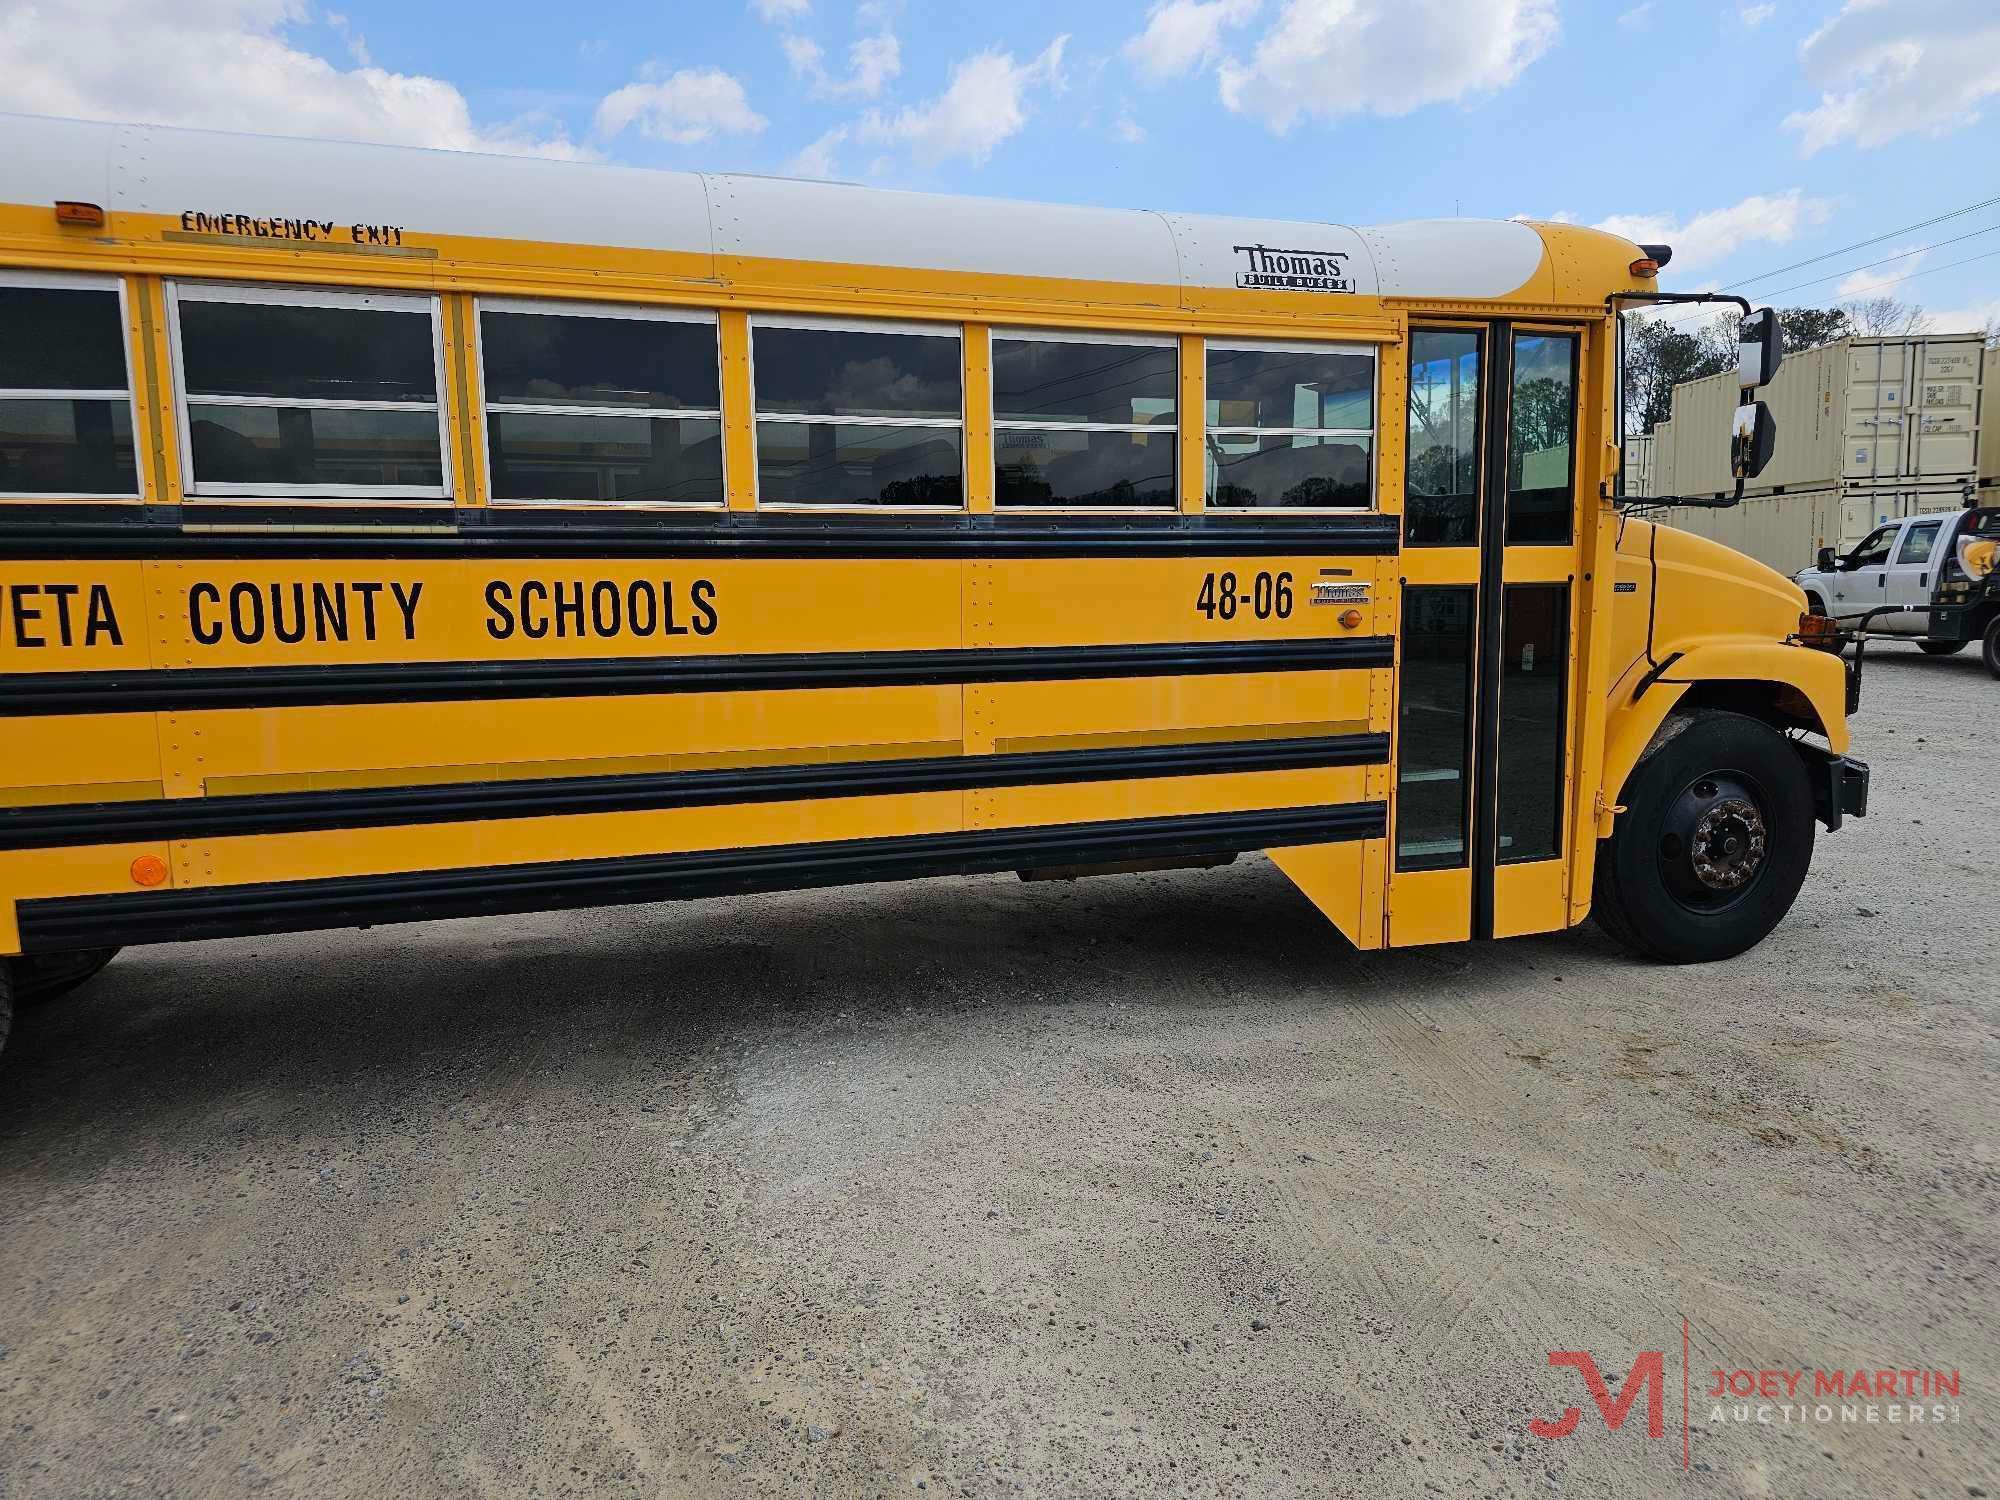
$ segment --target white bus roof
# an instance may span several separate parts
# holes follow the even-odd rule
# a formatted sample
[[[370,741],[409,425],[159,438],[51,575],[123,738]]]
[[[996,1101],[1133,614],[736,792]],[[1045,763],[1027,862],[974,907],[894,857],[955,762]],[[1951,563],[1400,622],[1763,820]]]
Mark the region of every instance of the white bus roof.
[[[1239,287],[1255,251],[1323,259],[1359,297],[1500,298],[1521,289],[1545,264],[1543,235],[1526,222],[1455,219],[1423,220],[1373,227],[1098,208],[928,194],[779,177],[663,171],[589,163],[0,114],[0,202],[33,205],[80,199],[117,213],[175,216],[193,212],[396,225],[421,233],[732,256],[1194,288]]]

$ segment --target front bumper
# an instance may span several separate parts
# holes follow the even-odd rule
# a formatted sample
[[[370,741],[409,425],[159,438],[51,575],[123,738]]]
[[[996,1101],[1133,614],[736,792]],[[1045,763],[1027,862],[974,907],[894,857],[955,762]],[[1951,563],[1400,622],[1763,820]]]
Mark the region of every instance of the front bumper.
[[[1794,743],[1808,770],[1815,817],[1831,832],[1841,828],[1845,816],[1866,817],[1867,811],[1870,770],[1865,763],[1804,743]]]

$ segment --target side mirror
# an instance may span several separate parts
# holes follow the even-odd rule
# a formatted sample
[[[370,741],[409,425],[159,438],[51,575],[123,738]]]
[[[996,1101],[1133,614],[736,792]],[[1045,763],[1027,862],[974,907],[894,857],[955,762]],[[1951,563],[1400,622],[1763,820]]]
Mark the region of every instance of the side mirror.
[[[1815,563],[1816,570],[1823,573],[1830,573],[1838,571],[1838,557],[1834,548],[1827,546],[1821,546],[1817,551]]]
[[[1782,358],[1782,331],[1777,312],[1766,306],[1741,323],[1739,338],[1739,388],[1755,388],[1767,383],[1775,375]]]
[[[1756,478],[1765,469],[1774,453],[1776,441],[1776,424],[1764,402],[1756,401],[1736,408],[1731,439],[1731,472],[1738,482]]]

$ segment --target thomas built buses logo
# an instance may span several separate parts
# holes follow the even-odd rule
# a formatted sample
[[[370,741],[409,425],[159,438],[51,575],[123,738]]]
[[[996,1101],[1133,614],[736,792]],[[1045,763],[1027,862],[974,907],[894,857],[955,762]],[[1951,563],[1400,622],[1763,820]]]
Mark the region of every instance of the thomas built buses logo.
[[[1920,1368],[1710,1369],[1697,1387],[1693,1377],[1691,1327],[1683,1320],[1680,1374],[1680,1464],[1690,1466],[1693,1430],[1697,1424],[1712,1430],[1730,1425],[1947,1427],[1961,1422],[1961,1371]],[[1575,1369],[1607,1430],[1617,1432],[1642,1404],[1647,1438],[1668,1437],[1666,1388],[1672,1375],[1666,1350],[1641,1351],[1623,1377],[1606,1378],[1591,1352],[1553,1349],[1547,1356],[1551,1369]],[[1572,1436],[1583,1422],[1583,1408],[1568,1405],[1557,1419],[1534,1418],[1527,1424],[1533,1435],[1551,1442]],[[1614,1397],[1610,1381],[1621,1381],[1623,1390]]]
[[[1234,254],[1248,258],[1239,265],[1235,286],[1244,289],[1274,289],[1353,294],[1354,286],[1346,264],[1348,253],[1276,248],[1259,244],[1251,246],[1233,246]]]

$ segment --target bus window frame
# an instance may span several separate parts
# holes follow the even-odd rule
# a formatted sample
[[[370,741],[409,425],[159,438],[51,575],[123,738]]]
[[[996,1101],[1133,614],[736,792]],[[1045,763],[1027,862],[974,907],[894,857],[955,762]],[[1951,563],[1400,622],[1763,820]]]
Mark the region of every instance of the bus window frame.
[[[967,516],[970,512],[971,483],[966,472],[966,434],[970,423],[966,405],[965,328],[963,321],[825,316],[751,310],[747,317],[748,422],[751,452],[748,457],[752,479],[753,509],[792,514],[897,514],[921,516]],[[760,413],[757,406],[756,332],[759,327],[832,332],[911,334],[936,337],[950,336],[956,343],[960,403],[957,421],[962,494],[957,506],[763,500],[757,437],[757,425],[765,420],[794,425],[834,424],[943,431],[952,429],[952,422],[935,418],[833,417],[812,415]]]
[[[1103,506],[1001,504],[997,495],[997,470],[994,512],[1012,515],[1076,517],[1134,515],[1151,516],[1178,514],[1180,509],[1180,440],[1186,416],[1181,398],[1182,363],[1181,336],[1177,333],[1157,334],[1075,328],[1054,328],[995,324],[988,329],[989,366],[993,342],[1004,338],[1027,342],[1118,345],[1172,349],[1175,354],[1173,448],[1174,471],[1168,501],[1155,505]],[[989,379],[988,414],[989,430],[996,435],[994,446],[997,464],[997,434],[1002,431],[1120,432],[1164,435],[1164,430],[1145,424],[1099,423],[1000,419]]]
[[[190,500],[225,504],[260,499],[356,501],[402,508],[452,508],[457,495],[446,397],[448,369],[443,333],[442,300],[438,293],[377,288],[340,288],[168,278],[163,283],[169,352],[183,494]],[[345,309],[371,302],[385,310],[426,311],[430,319],[435,395],[431,402],[377,401],[191,395],[186,385],[179,304],[184,299],[195,301]],[[190,402],[265,408],[434,411],[437,421],[441,479],[439,486],[258,484],[213,481],[199,485],[195,476],[189,417]]]
[[[1340,342],[1332,340],[1276,340],[1206,336],[1203,342],[1204,392],[1202,419],[1204,468],[1208,461],[1208,440],[1213,437],[1315,436],[1320,437],[1362,437],[1368,440],[1368,505],[1361,506],[1313,507],[1214,505],[1209,495],[1207,474],[1203,475],[1202,490],[1204,513],[1220,516],[1295,516],[1368,515],[1380,513],[1380,435],[1383,423],[1381,346],[1373,343]],[[1367,354],[1372,365],[1371,408],[1374,423],[1369,429],[1297,428],[1263,428],[1208,425],[1206,371],[1210,356],[1217,351]]]
[[[130,289],[123,275],[8,268],[0,268],[0,286],[62,290],[115,291],[118,299],[120,339],[124,359],[125,387],[122,391],[15,387],[0,387],[0,400],[116,400],[122,396],[127,406],[133,437],[133,491],[127,492],[53,491],[9,492],[0,498],[0,504],[23,504],[87,502],[137,504],[146,499],[146,485],[131,330]]]
[[[489,472],[487,505],[492,508],[616,511],[715,512],[727,510],[728,426],[724,411],[720,308],[639,303],[613,303],[507,296],[473,297],[468,373],[478,380],[478,441],[490,467],[490,436],[487,413],[712,420],[717,423],[725,480],[715,501],[677,501],[581,500],[502,498],[492,493]],[[707,324],[714,333],[718,404],[713,410],[562,406],[487,400],[482,315],[488,311],[531,315],[623,318],[632,320]]]

